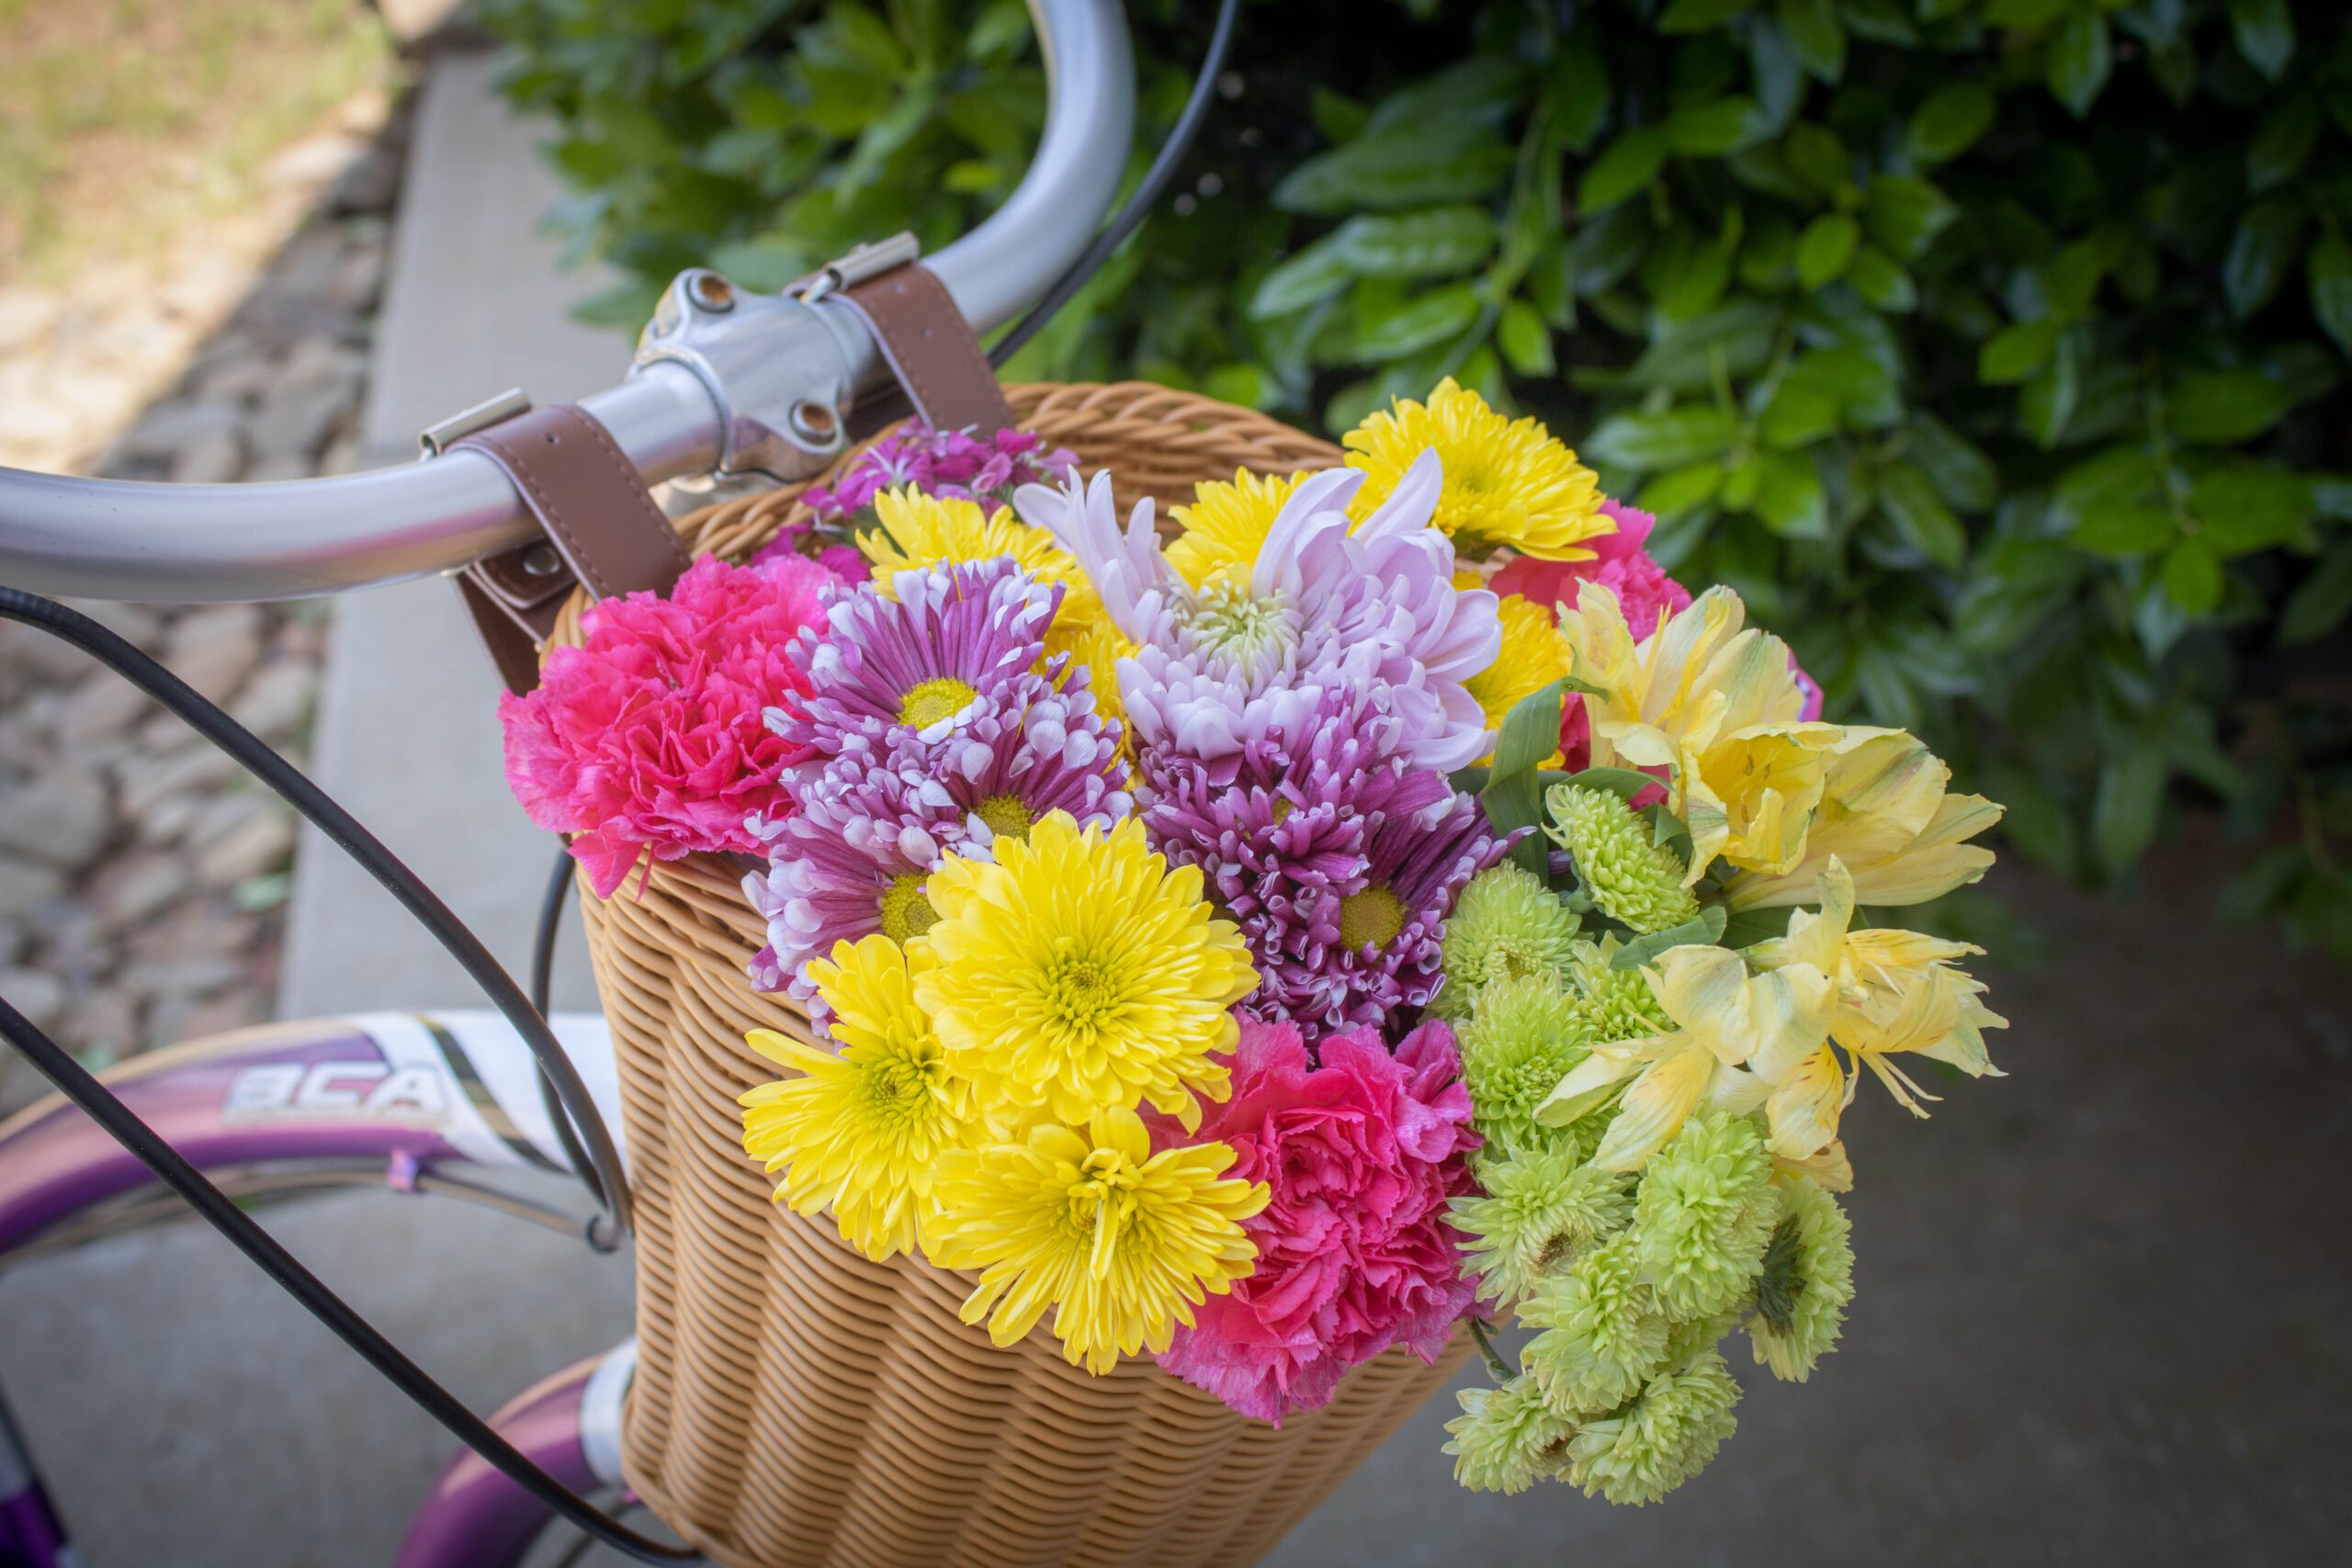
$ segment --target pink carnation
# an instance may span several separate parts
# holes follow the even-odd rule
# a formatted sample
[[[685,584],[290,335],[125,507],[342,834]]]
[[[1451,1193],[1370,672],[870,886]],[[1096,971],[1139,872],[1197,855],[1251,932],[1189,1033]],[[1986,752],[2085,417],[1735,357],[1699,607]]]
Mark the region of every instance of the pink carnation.
[[[802,627],[823,623],[818,591],[837,580],[817,562],[787,555],[756,567],[733,567],[708,556],[695,561],[666,599],[645,592],[601,602],[583,615],[584,647],[557,649],[546,661],[539,688],[524,696],[503,695],[500,708],[508,783],[531,819],[542,828],[574,835],[571,847],[602,897],[617,890],[647,850],[666,862],[697,851],[760,852],[761,840],[745,827],[749,817],[783,815],[789,807],[779,774],[792,750],[763,720],[763,710],[806,685],[785,654]]]
[[[1662,615],[1670,616],[1692,602],[1690,592],[1666,573],[1644,547],[1657,522],[1651,514],[1611,500],[1602,502],[1601,510],[1618,525],[1614,533],[1584,541],[1584,546],[1597,552],[1594,559],[1580,561],[1549,561],[1522,557],[1505,564],[1490,585],[1498,594],[1518,593],[1548,609],[1558,604],[1575,604],[1578,581],[1595,581],[1616,593],[1628,626],[1637,638],[1653,632]]]
[[[1294,1025],[1242,1022],[1230,1100],[1211,1111],[1196,1139],[1227,1142],[1238,1154],[1228,1175],[1269,1183],[1272,1201],[1244,1226],[1260,1250],[1254,1271],[1226,1295],[1211,1295],[1157,1359],[1166,1371],[1215,1393],[1241,1414],[1279,1423],[1287,1413],[1324,1405],[1347,1371],[1398,1343],[1432,1363],[1473,1299],[1452,1230],[1442,1223],[1447,1200],[1470,1190],[1466,1154],[1479,1145],[1452,1033],[1434,1020],[1414,1030],[1392,1055],[1369,1026],[1324,1038],[1316,1067]]]

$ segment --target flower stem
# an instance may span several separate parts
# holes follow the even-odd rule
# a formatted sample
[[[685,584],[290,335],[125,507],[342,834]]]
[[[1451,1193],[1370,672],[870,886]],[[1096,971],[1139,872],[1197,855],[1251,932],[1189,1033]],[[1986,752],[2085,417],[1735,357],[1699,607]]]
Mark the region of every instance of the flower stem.
[[[1519,1374],[1496,1346],[1491,1336],[1491,1325],[1482,1318],[1474,1315],[1467,1319],[1472,1336],[1487,1366],[1498,1382],[1507,1382]]]

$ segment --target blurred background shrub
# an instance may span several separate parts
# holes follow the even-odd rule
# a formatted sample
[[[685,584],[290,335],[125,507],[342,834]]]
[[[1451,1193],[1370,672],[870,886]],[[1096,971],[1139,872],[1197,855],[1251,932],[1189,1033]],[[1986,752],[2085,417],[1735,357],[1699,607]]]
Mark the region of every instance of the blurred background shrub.
[[[1693,0],[1457,5],[1262,0],[1246,10],[1233,70],[1178,198],[1012,367],[1013,378],[1148,376],[1332,430],[1451,374],[1562,432],[1621,493],[1660,514],[1659,554],[1688,581],[1726,581],[1794,644],[1839,714],[1921,728],[1973,785],[2007,801],[2015,849],[2089,880],[2123,881],[2173,812],[2215,807],[2246,848],[2216,908],[2236,919],[2270,913],[2352,962],[2352,881],[2337,862],[2352,834],[2352,481],[2344,355],[2352,343],[2352,7],[2283,0]],[[1041,117],[1043,75],[1020,0],[490,0],[488,16],[518,51],[510,90],[561,125],[551,154],[580,192],[554,220],[632,275],[596,311],[633,329],[675,269],[702,263],[772,288],[859,241],[910,227],[935,246],[971,224],[1017,181]],[[1214,7],[1151,0],[1131,8],[1145,74],[1137,166],[1181,102]]]

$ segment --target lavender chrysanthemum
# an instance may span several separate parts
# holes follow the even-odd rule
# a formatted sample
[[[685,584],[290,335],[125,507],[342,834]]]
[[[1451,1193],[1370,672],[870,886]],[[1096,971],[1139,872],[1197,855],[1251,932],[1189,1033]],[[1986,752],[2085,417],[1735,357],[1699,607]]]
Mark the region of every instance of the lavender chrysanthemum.
[[[1121,726],[1098,715],[1086,671],[1080,669],[1058,684],[1036,674],[1024,675],[946,739],[924,745],[929,779],[964,811],[964,854],[980,856],[998,837],[1022,837],[1049,811],[1066,811],[1083,828],[1094,822],[1107,826],[1133,813],[1134,804],[1120,751]]]
[[[744,893],[767,924],[770,942],[754,958],[749,971],[755,987],[813,999],[803,972],[809,958],[829,955],[835,943],[879,932],[900,942],[927,930],[936,917],[923,894],[923,883],[944,852],[962,839],[965,815],[942,787],[897,768],[875,766],[879,747],[875,737],[852,733],[841,756],[797,786],[797,809],[776,828],[770,840],[770,867],[745,878]]]
[[[1261,975],[1260,988],[1238,1008],[1244,1017],[1295,1023],[1309,1039],[1356,1023],[1384,1024],[1396,1010],[1427,1005],[1442,980],[1440,937],[1458,890],[1505,852],[1471,797],[1454,794],[1441,775],[1396,756],[1395,721],[1363,698],[1334,694],[1307,714],[1254,738],[1237,754],[1215,764],[1172,752],[1147,753],[1146,825],[1170,863],[1199,865],[1216,901],[1240,924]]]
[[[1111,621],[1139,650],[1120,665],[1120,694],[1142,750],[1181,750],[1207,761],[1231,755],[1251,737],[1313,704],[1318,687],[1379,691],[1408,723],[1406,759],[1441,772],[1472,762],[1487,749],[1484,715],[1463,683],[1492,663],[1500,645],[1497,599],[1487,591],[1455,589],[1452,543],[1429,523],[1442,482],[1437,457],[1429,453],[1408,472],[1388,501],[1359,525],[1345,511],[1362,479],[1354,469],[1329,470],[1301,482],[1274,518],[1246,579],[1189,586],[1159,551],[1147,499],[1120,528],[1105,475],[1084,489],[1022,486],[1014,500],[1024,519],[1047,529],[1080,562]]]
[[[791,655],[808,681],[808,692],[768,715],[770,725],[787,740],[820,758],[838,755],[852,734],[879,736],[902,726],[931,741],[953,733],[978,712],[985,699],[1001,695],[1041,659],[1045,633],[1058,608],[1062,587],[1026,577],[1012,561],[1002,558],[899,572],[892,581],[893,598],[886,598],[870,584],[833,592],[826,603],[826,626],[805,632]]]

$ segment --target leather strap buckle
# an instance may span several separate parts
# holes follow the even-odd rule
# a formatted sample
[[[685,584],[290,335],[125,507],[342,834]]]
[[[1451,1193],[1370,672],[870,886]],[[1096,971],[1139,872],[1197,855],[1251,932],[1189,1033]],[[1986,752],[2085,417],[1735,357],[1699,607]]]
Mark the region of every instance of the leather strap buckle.
[[[639,591],[667,592],[691,563],[685,547],[605,425],[576,405],[560,403],[502,417],[479,417],[510,406],[516,392],[437,425],[427,436],[474,423],[448,442],[446,450],[473,449],[499,464],[546,536],[476,563],[460,574],[459,586],[506,684],[519,694],[537,682],[537,654],[572,587],[582,585],[597,599]]]

